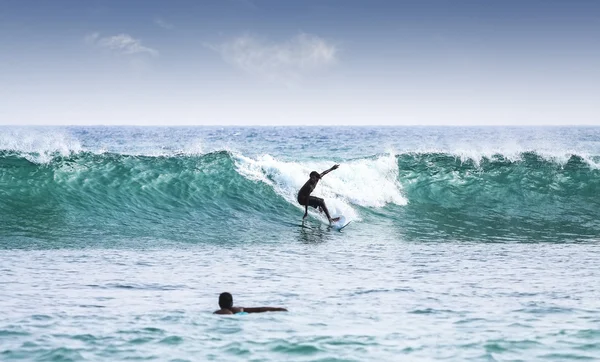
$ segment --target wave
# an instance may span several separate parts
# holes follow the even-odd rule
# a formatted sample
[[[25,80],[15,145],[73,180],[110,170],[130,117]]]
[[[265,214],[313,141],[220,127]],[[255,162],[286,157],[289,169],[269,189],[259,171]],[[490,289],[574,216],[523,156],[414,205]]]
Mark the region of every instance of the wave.
[[[297,220],[303,212],[295,200],[296,193],[312,170],[322,171],[333,165],[331,160],[317,159],[299,161],[279,159],[270,155],[250,157],[235,152],[223,151],[200,154],[149,156],[77,151],[47,153],[42,160],[35,152],[0,150],[0,238],[6,240],[17,237],[45,240],[85,239],[160,238],[167,240],[234,240],[244,233],[256,233],[256,241],[271,237],[268,229],[283,219]],[[324,197],[332,214],[343,214],[350,220],[362,221],[363,226],[375,225],[391,227],[382,232],[420,240],[582,240],[597,239],[600,234],[599,210],[600,204],[600,174],[598,157],[577,155],[560,158],[529,152],[512,155],[494,154],[475,157],[440,152],[381,154],[357,159],[339,160],[342,166],[322,180],[315,193]]]
[[[561,158],[544,156],[534,152],[524,152],[510,157],[499,154],[488,157],[462,159],[454,155],[439,153],[401,155],[398,160],[403,189],[410,202],[402,214],[405,219],[401,224],[402,228],[423,237],[504,241],[511,240],[542,241],[598,240],[600,233],[599,210],[600,204],[600,173],[597,156],[587,157],[576,155]],[[430,230],[429,234],[423,235],[424,228]]]

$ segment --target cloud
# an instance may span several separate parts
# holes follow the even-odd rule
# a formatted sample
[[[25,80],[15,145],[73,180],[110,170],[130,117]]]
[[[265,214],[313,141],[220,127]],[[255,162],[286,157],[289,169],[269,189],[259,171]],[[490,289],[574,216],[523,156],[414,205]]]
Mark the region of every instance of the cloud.
[[[170,30],[174,28],[174,25],[167,22],[161,18],[156,18],[154,21],[155,24],[164,29]]]
[[[157,50],[142,45],[141,40],[134,38],[127,34],[121,34],[113,36],[104,37],[100,37],[99,33],[93,33],[86,36],[85,39],[86,43],[95,46],[108,49],[117,53],[128,55],[143,54],[148,54],[152,56],[158,56],[159,52]]]
[[[309,73],[336,63],[338,50],[334,45],[317,36],[302,33],[282,43],[271,43],[250,35],[241,36],[217,46],[208,46],[218,52],[226,62],[248,73],[268,78],[268,80],[286,83],[293,83]]]

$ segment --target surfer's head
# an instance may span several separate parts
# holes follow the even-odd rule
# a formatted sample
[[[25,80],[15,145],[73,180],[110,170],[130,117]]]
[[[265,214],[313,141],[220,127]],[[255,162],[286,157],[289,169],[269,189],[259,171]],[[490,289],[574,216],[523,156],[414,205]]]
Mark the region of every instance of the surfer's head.
[[[223,309],[229,309],[233,307],[233,299],[231,294],[227,292],[224,292],[220,294],[219,299],[219,306]]]
[[[320,174],[316,171],[312,171],[310,174],[310,178],[315,180],[319,180],[320,178]]]

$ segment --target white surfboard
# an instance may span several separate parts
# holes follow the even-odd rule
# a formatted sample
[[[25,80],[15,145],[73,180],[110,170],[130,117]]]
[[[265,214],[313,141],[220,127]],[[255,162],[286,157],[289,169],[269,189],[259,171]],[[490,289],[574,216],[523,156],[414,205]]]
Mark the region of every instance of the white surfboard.
[[[338,220],[332,223],[331,226],[334,229],[338,231],[340,231],[346,227],[352,221],[349,221],[347,222],[345,217],[342,215],[340,215]]]

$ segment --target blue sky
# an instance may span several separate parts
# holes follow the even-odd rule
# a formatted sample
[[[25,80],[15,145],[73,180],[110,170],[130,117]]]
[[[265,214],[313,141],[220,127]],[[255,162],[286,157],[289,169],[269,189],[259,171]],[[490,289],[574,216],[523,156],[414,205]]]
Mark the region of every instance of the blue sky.
[[[377,1],[284,1],[240,0],[202,1],[56,1],[0,0],[0,124],[264,125],[600,125],[600,1]]]

